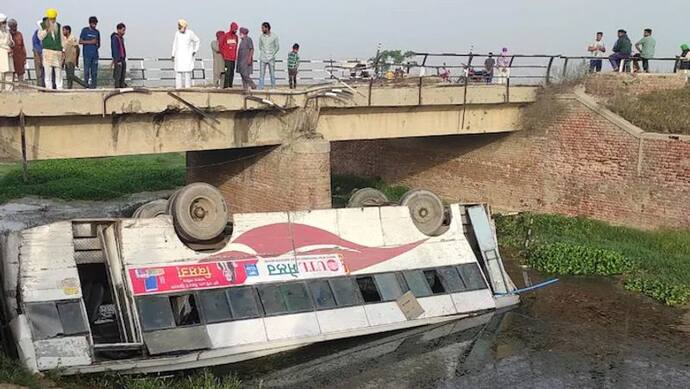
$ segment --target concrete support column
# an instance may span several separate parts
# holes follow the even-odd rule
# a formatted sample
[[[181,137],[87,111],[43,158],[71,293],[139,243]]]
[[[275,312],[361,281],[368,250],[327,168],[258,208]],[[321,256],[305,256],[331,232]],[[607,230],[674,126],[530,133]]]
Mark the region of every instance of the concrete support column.
[[[232,213],[322,209],[331,208],[331,197],[330,142],[324,140],[300,139],[286,145],[237,149],[187,152],[187,182],[205,182],[218,187],[225,197]]]

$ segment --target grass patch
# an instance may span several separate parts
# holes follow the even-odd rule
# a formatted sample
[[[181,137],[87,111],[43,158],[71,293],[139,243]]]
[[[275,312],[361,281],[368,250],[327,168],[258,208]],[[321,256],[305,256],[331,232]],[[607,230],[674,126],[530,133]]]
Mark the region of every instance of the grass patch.
[[[679,90],[657,91],[636,97],[626,94],[617,95],[608,102],[607,106],[611,110],[642,129],[649,132],[690,135],[690,110],[688,110],[688,101],[690,101],[690,86]]]
[[[591,274],[608,275],[622,274],[625,287],[630,290],[637,291],[670,305],[679,305],[690,302],[690,231],[661,230],[655,231],[644,231],[611,225],[594,220],[551,215],[522,214],[515,216],[498,216],[496,220],[501,245],[514,249],[518,249],[529,264],[538,270],[558,274],[587,275]],[[528,235],[528,230],[532,230],[529,248],[523,249]]]
[[[398,202],[401,198],[410,188],[403,186],[392,186],[387,184],[380,178],[365,178],[353,176],[337,175],[332,177],[331,183],[333,208],[342,208],[346,206],[353,191],[363,188],[369,187],[379,189],[388,197],[389,201]]]
[[[108,374],[85,376],[63,377],[56,377],[55,382],[62,387],[83,388],[114,389],[157,389],[161,388],[174,389],[237,389],[241,387],[241,382],[235,375],[219,376],[214,375],[210,370],[205,369],[189,375],[183,375],[167,377],[123,375],[112,374]]]
[[[18,363],[20,362],[7,356],[0,351],[0,383],[12,384],[27,387],[31,389],[42,389],[46,387],[45,383],[39,376],[32,373]]]
[[[200,370],[191,374],[166,377],[107,374],[100,374],[80,376],[59,376],[51,371],[43,377],[30,372],[17,361],[7,356],[0,351],[0,383],[7,384],[12,384],[33,389],[42,389],[54,387],[81,389],[155,389],[163,388],[174,389],[237,389],[241,387],[241,382],[235,375],[219,376],[214,375],[210,370]]]
[[[184,185],[185,175],[185,159],[182,153],[169,154],[83,159],[53,160],[30,162],[28,168],[28,181],[24,182],[20,164],[0,164],[0,203],[28,195],[69,200],[106,200],[134,193],[169,189]]]

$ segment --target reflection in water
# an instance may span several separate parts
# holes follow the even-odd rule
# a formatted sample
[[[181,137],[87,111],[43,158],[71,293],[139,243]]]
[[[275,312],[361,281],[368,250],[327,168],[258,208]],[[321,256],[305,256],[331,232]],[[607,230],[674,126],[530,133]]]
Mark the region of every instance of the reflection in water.
[[[247,388],[455,388],[459,387],[478,388],[508,387],[517,388],[603,387],[607,388],[690,387],[690,336],[675,329],[684,312],[663,306],[637,295],[626,292],[610,280],[593,278],[564,279],[560,284],[532,294],[524,295],[522,305],[514,310],[428,327],[317,344],[290,352],[230,366],[226,370],[237,372]],[[521,269],[513,266],[513,280],[522,278]],[[530,273],[533,282],[538,283],[539,275]]]

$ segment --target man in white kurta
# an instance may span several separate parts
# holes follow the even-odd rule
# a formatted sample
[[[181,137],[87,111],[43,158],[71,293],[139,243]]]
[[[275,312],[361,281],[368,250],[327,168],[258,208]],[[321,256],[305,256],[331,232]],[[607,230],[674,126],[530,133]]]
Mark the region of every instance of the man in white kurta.
[[[191,82],[192,74],[195,64],[195,56],[199,49],[200,45],[200,40],[192,30],[188,29],[188,23],[184,20],[178,20],[178,30],[175,35],[172,51],[172,55],[174,63],[175,79],[175,83],[176,89],[187,88],[191,88]]]
[[[0,85],[0,91],[5,90],[12,90],[13,73],[14,71],[12,56],[12,51],[13,43],[10,32],[7,28],[7,18],[4,14],[0,14],[0,81],[3,81]]]

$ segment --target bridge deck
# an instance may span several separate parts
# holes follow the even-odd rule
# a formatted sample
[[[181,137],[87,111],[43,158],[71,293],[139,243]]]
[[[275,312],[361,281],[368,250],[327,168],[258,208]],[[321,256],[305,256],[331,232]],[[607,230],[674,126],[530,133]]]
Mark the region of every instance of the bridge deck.
[[[0,160],[18,160],[22,158],[21,114],[24,120],[26,160],[92,157],[222,149],[282,144],[305,133],[318,133],[332,141],[515,131],[520,108],[534,100],[537,87],[486,85],[457,86],[444,84],[418,85],[407,84],[390,86],[357,85],[350,99],[343,100],[324,95],[315,98],[315,92],[281,90],[260,92],[223,91],[215,89],[174,90],[162,89],[116,94],[110,90],[59,92],[13,92],[0,94]],[[262,99],[270,101],[274,106],[264,103]]]

